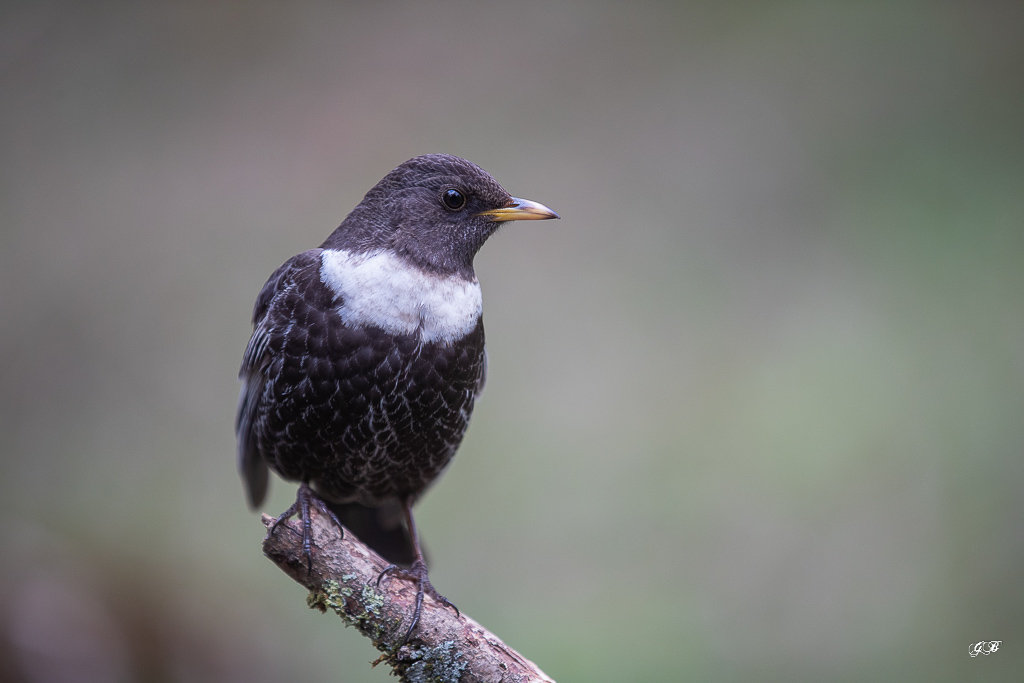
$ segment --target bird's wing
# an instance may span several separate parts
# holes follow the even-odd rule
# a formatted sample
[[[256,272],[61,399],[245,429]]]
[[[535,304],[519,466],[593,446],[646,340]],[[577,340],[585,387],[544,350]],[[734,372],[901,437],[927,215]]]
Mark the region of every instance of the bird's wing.
[[[487,378],[488,358],[486,347],[484,347],[482,357],[482,368],[480,376],[476,386],[474,400],[479,399],[485,388]]]
[[[268,346],[271,334],[270,313],[275,302],[295,285],[297,276],[311,268],[319,268],[319,248],[296,255],[287,261],[270,276],[257,297],[253,312],[254,331],[245,350],[239,374],[242,385],[240,392],[236,420],[237,456],[239,470],[244,482],[249,503],[255,509],[264,499],[267,491],[269,474],[268,465],[258,450],[252,424],[267,380],[265,370],[270,361]]]

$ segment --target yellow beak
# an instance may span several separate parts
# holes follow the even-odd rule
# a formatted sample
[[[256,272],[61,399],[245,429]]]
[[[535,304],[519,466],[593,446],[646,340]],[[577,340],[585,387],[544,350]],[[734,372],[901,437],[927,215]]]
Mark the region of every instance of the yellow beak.
[[[533,220],[560,219],[559,215],[547,207],[534,201],[513,197],[511,205],[482,212],[478,215],[487,217],[496,222],[519,220]]]

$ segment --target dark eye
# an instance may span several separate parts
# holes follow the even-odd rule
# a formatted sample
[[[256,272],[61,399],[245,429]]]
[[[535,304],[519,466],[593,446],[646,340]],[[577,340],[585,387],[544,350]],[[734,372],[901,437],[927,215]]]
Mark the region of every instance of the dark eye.
[[[442,194],[442,202],[447,208],[454,211],[462,208],[466,202],[465,196],[459,191],[455,189],[447,189]]]

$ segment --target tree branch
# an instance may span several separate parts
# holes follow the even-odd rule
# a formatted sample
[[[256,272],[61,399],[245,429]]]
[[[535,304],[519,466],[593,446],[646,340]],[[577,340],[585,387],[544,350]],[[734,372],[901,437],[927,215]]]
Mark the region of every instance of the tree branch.
[[[388,563],[346,530],[343,538],[334,524],[311,506],[313,551],[311,571],[307,571],[302,545],[301,523],[294,519],[281,523],[274,534],[263,540],[263,553],[287,574],[310,591],[307,604],[324,612],[331,609],[371,640],[376,648],[384,653],[374,664],[385,661],[402,680],[411,683],[437,682],[442,683],[554,683],[540,669],[466,615],[458,617],[453,610],[424,595],[421,619],[407,644],[394,650],[404,635],[413,612],[416,594],[415,586],[401,578],[385,577],[377,587],[377,578]],[[261,521],[268,527],[274,519],[264,514]]]

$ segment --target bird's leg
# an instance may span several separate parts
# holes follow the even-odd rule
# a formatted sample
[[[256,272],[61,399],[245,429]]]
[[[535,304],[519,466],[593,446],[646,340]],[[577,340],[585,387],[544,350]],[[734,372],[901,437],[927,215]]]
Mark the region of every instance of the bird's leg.
[[[310,508],[311,503],[319,511],[332,519],[344,538],[344,528],[335,514],[311,488],[307,482],[303,482],[298,488],[295,502],[281,515],[275,519],[268,529],[267,537],[273,535],[280,523],[298,514],[301,520],[303,528],[302,536],[303,540],[302,545],[303,553],[306,559],[307,573],[311,573],[312,567],[311,549],[312,545],[312,538]]]
[[[398,645],[399,648],[408,641],[417,625],[421,615],[423,598],[425,593],[441,604],[450,607],[455,611],[457,616],[461,616],[457,607],[450,601],[435,590],[429,581],[427,568],[420,547],[419,540],[412,513],[412,501],[410,497],[402,501],[404,514],[412,542],[415,558],[412,564],[408,569],[392,564],[385,568],[378,577],[377,586],[385,576],[393,575],[416,583],[417,589],[416,600],[411,622],[404,636]]]

